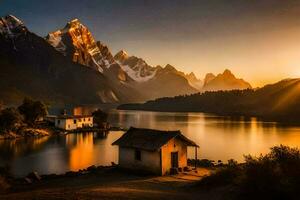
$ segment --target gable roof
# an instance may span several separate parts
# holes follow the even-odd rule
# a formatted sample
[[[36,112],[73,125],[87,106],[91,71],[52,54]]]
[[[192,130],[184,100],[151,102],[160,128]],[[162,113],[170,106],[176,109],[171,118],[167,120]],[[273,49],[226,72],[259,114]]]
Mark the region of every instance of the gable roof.
[[[114,145],[118,145],[122,147],[136,148],[141,149],[153,151],[157,150],[165,144],[170,140],[174,138],[177,138],[181,140],[188,146],[194,146],[198,147],[198,145],[194,142],[190,140],[183,135],[182,135],[180,131],[166,131],[150,129],[138,128],[131,127],[126,133],[117,140],[111,144]]]

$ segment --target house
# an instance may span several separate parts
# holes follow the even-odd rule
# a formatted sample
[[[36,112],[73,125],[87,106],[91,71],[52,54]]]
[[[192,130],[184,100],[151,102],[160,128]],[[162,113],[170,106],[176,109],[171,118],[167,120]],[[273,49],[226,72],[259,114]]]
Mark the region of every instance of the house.
[[[80,128],[89,127],[93,127],[93,116],[91,115],[60,115],[55,118],[55,127],[66,130],[74,130]]]
[[[135,128],[131,127],[127,132],[111,145],[119,145],[119,167],[127,169],[145,171],[153,173],[153,174],[162,175],[168,174],[175,169],[182,169],[187,166],[187,147],[190,146],[197,148],[199,147],[196,143],[190,140],[183,135],[182,135],[180,131],[163,131],[159,130],[145,129]]]

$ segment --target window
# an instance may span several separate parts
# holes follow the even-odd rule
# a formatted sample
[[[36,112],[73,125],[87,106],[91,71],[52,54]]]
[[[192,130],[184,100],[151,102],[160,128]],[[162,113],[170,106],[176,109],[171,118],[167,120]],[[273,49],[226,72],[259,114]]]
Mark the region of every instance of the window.
[[[74,124],[76,124],[76,118],[74,121]]]
[[[85,117],[84,120],[85,122]]]
[[[90,118],[88,118],[88,121],[90,121]]]
[[[141,151],[139,150],[135,150],[135,160],[141,161]]]
[[[58,119],[57,124],[60,125],[60,120],[59,121]]]

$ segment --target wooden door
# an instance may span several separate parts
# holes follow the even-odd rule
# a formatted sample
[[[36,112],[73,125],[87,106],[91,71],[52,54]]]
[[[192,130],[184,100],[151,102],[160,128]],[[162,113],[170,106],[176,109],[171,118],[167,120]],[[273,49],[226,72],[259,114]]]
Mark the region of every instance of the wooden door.
[[[174,168],[178,168],[178,152],[171,152],[171,167]]]

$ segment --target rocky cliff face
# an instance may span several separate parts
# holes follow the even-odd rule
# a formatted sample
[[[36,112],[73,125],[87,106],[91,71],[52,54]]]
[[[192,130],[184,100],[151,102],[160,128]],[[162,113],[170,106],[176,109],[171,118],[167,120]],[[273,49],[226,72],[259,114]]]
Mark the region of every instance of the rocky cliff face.
[[[66,26],[62,29],[53,32],[48,34],[46,38],[47,41],[60,52],[64,55],[70,57],[73,61],[86,66],[91,67],[96,70],[102,73],[114,63],[113,57],[109,50],[105,45],[100,42],[96,42],[88,28],[81,23],[78,19],[75,19],[69,22],[68,22]]]

